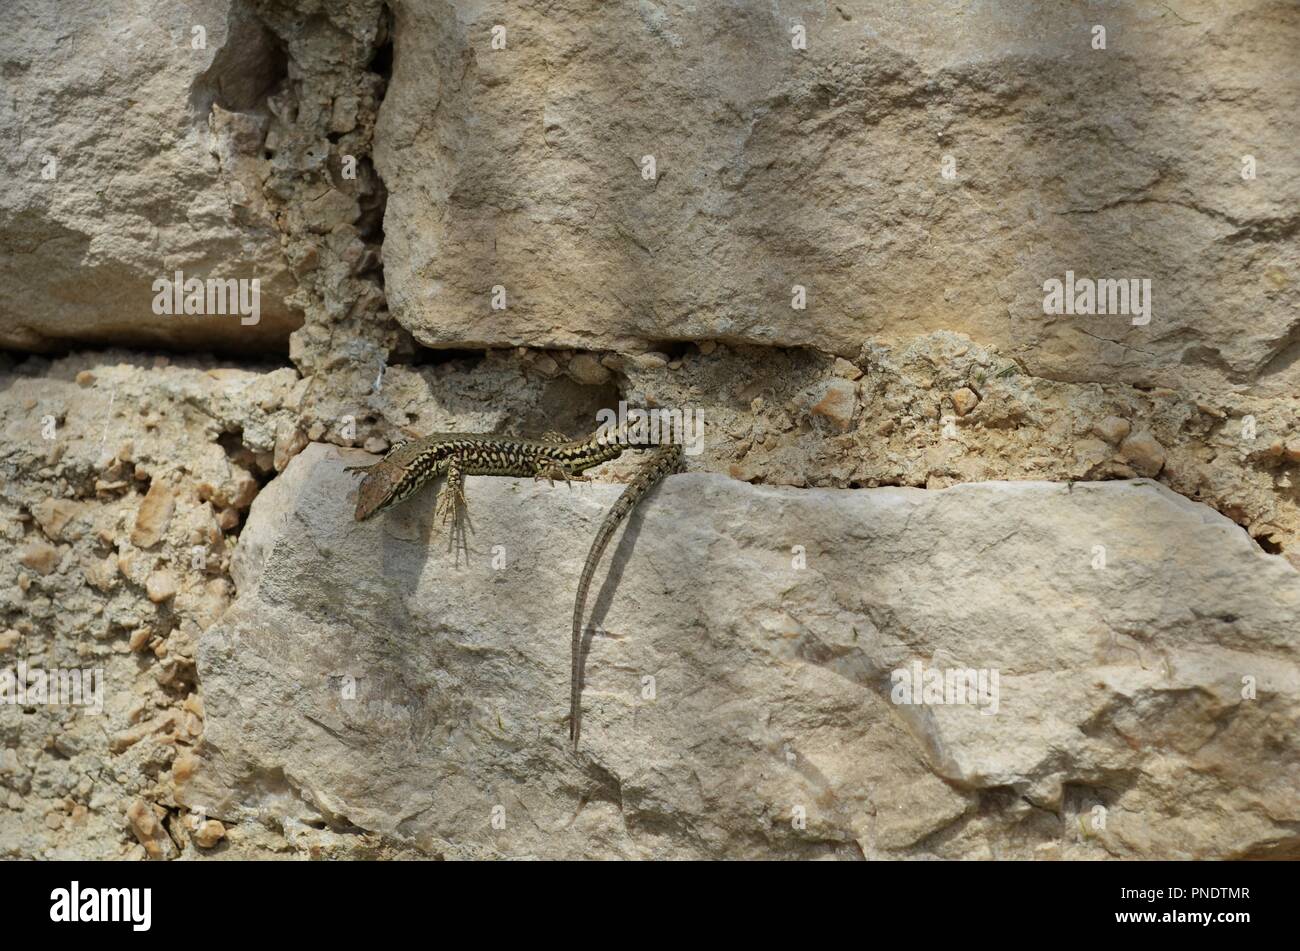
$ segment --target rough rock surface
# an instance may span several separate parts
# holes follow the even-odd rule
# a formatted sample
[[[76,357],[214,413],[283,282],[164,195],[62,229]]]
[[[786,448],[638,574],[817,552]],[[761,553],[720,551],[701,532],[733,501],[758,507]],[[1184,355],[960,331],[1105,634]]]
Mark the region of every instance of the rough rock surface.
[[[223,613],[234,591],[229,579],[230,553],[249,505],[271,472],[277,433],[295,426],[287,405],[297,381],[292,369],[220,367],[210,360],[150,358],[99,352],[51,361],[35,357],[16,367],[0,359],[0,677],[23,662],[29,670],[98,670],[103,686],[102,711],[95,713],[86,704],[0,704],[0,855],[9,858],[70,858],[167,857],[176,853],[192,817],[180,810],[171,792],[173,769],[186,762],[202,731],[204,711],[195,679],[194,649],[203,631]]]
[[[0,142],[5,180],[0,200],[0,347],[47,351],[74,345],[139,345],[261,353],[286,347],[290,332],[302,323],[302,313],[288,301],[296,286],[263,185],[270,168],[262,147],[269,119],[266,100],[284,80],[286,62],[276,40],[241,0],[203,0],[183,5],[160,1],[54,5],[41,0],[6,3],[0,49],[5,95],[0,98]],[[153,282],[179,271],[186,277],[259,280],[260,317],[255,325],[230,315],[157,315]]]
[[[634,517],[593,597],[596,633],[587,663],[583,745],[576,759],[565,746],[570,596],[591,532],[618,487],[475,478],[467,483],[474,532],[454,547],[434,527],[431,493],[368,524],[351,521],[352,478],[342,466],[367,457],[312,444],[257,498],[233,563],[239,599],[203,639],[197,660],[209,713],[199,770],[181,798],[224,821],[251,817],[368,831],[431,855],[466,856],[1228,857],[1298,854],[1300,657],[1294,634],[1300,577],[1286,560],[1262,553],[1232,522],[1149,481],[1080,484],[986,483],[944,489],[804,490],[756,487],[706,473],[671,478]],[[999,671],[998,707],[894,704],[890,672],[914,664]]]
[[[890,344],[938,329],[959,331],[1020,361],[1035,375],[1087,381],[1123,380],[1214,391],[1258,379],[1281,391],[1296,382],[1300,166],[1289,120],[1300,107],[1292,66],[1300,28],[1294,5],[1273,0],[1089,5],[1031,0],[973,6],[960,0],[926,3],[603,3],[592,0],[510,6],[404,0],[396,4],[394,75],[377,131],[375,159],[389,189],[385,257],[389,307],[422,344],[439,347],[514,344],[620,350],[674,339],[808,346],[852,357],[868,337]],[[1151,279],[1151,323],[1134,326],[1132,316],[1044,316],[1044,281],[1077,277]],[[806,310],[792,310],[794,284],[806,288]],[[1242,178],[1246,155],[1255,157],[1255,178]],[[1105,49],[1094,48],[1097,25],[1106,28]],[[495,287],[505,289],[504,309],[494,308]]]
[[[16,664],[103,669],[105,710],[0,704],[0,855],[7,857],[388,857],[398,855],[1296,855],[1295,651],[1293,573],[1219,518],[1148,483],[1074,484],[1146,477],[1214,508],[1300,568],[1300,366],[1297,333],[1296,5],[1273,1],[1080,4],[547,3],[540,5],[364,0],[114,0],[93,10],[16,0],[0,16],[0,137],[7,175],[0,201],[0,347],[72,354],[0,361],[0,679]],[[451,559],[428,525],[429,498],[377,525],[353,526],[336,456],[309,441],[379,452],[401,435],[441,430],[577,434],[617,400],[703,411],[704,452],[651,501],[596,610],[606,629],[590,659],[583,761],[562,750],[569,598],[580,558],[613,486],[560,489],[476,479],[470,561]],[[890,703],[879,677],[906,660],[1000,666],[1004,701],[997,717],[941,706],[924,718]],[[262,321],[153,316],[151,281],[181,268],[189,276],[260,277]],[[1043,316],[1042,280],[1076,275],[1153,279],[1153,318]],[[243,351],[244,364],[158,356],[157,347]],[[657,701],[635,701],[644,672],[656,675]],[[488,568],[491,537],[505,544],[506,568]],[[231,692],[265,664],[270,675],[245,695]],[[792,284],[807,287],[807,309],[791,308]],[[600,476],[625,479],[632,457]]]

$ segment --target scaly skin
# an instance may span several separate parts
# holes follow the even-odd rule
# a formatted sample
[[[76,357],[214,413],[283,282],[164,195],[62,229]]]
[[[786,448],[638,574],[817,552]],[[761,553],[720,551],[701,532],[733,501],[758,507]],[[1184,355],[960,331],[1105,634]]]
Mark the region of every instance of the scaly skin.
[[[410,497],[429,482],[446,475],[447,483],[439,497],[436,513],[445,520],[457,516],[466,504],[463,493],[463,477],[470,475],[492,475],[574,480],[588,469],[617,457],[629,447],[619,440],[619,430],[600,430],[583,440],[553,441],[475,434],[437,433],[392,447],[380,462],[367,466],[348,467],[348,471],[364,473],[355,513],[356,521],[367,520]]]
[[[657,483],[670,474],[681,471],[684,462],[682,446],[678,444],[665,444],[656,449],[649,462],[626,487],[600,525],[588,554],[579,580],[573,617],[571,651],[570,739],[576,749],[580,734],[582,621],[588,589],[603,552],[619,524],[633,508]]]

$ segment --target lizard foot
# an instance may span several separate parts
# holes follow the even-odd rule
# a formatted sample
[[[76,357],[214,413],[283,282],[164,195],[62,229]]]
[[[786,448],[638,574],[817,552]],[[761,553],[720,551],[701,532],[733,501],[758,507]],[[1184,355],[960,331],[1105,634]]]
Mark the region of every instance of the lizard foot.
[[[534,475],[534,480],[546,479],[553,487],[555,478],[561,479],[567,484],[574,482],[584,482],[590,480],[586,476],[572,473],[568,468],[556,463],[549,463],[540,467]]]
[[[467,501],[460,486],[447,485],[439,496],[435,511],[435,517],[439,518],[444,525],[450,521],[454,522],[459,521],[460,515],[467,507]]]

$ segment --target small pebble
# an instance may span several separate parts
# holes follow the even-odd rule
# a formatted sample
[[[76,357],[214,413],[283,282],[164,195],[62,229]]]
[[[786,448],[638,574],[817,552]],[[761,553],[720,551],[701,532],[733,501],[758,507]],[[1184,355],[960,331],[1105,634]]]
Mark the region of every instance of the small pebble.
[[[968,387],[961,387],[951,393],[951,398],[956,412],[959,417],[964,417],[974,409],[980,401],[976,393]]]
[[[129,806],[126,813],[127,820],[135,836],[150,858],[157,859],[169,857],[175,853],[175,847],[155,814],[151,805],[141,798],[137,798]]]
[[[201,823],[199,827],[194,834],[194,841],[200,848],[210,848],[225,837],[226,831],[222,823],[214,819],[210,819]]]
[[[560,371],[559,365],[549,354],[540,353],[532,363],[532,368],[541,375],[548,378],[552,378],[558,375]]]
[[[54,540],[60,540],[63,531],[70,521],[78,515],[81,507],[74,501],[65,499],[46,498],[32,508],[32,513],[37,523],[48,537]]]
[[[59,554],[57,549],[47,542],[38,540],[27,544],[19,553],[19,560],[25,566],[43,575],[47,575],[54,571],[59,563]]]
[[[821,400],[811,407],[811,413],[825,418],[841,431],[847,431],[851,428],[856,405],[856,386],[848,380],[837,378],[827,382]]]
[[[1120,455],[1132,468],[1142,475],[1153,478],[1165,464],[1165,450],[1148,431],[1141,431],[1128,437],[1120,444]]]
[[[1131,426],[1128,420],[1115,416],[1107,416],[1093,425],[1092,432],[1112,445],[1118,444],[1130,434]]]
[[[134,629],[129,636],[128,644],[129,648],[132,652],[138,652],[144,649],[147,645],[152,635],[152,629],[146,626]]]
[[[169,571],[155,571],[148,576],[145,587],[149,600],[154,603],[162,603],[174,597],[177,591],[177,580]]]
[[[590,353],[577,353],[569,362],[567,369],[569,374],[576,382],[586,385],[598,385],[606,383],[612,377],[609,369],[602,365],[600,361]]]
[[[306,433],[295,426],[282,426],[277,432],[274,449],[274,467],[276,472],[282,472],[293,458],[307,446],[308,442]]]
[[[863,371],[853,363],[841,357],[835,357],[832,371],[835,376],[850,380],[857,380],[863,376]]]
[[[162,539],[175,508],[175,499],[171,489],[166,483],[155,479],[136,513],[135,523],[130,538],[133,545],[142,548],[150,548]]]
[[[647,370],[660,369],[666,367],[669,362],[668,356],[660,352],[652,351],[632,356],[632,362],[637,368]]]
[[[196,772],[200,762],[199,757],[191,753],[182,753],[175,758],[172,765],[172,773],[173,781],[177,783],[183,783],[189,780]]]

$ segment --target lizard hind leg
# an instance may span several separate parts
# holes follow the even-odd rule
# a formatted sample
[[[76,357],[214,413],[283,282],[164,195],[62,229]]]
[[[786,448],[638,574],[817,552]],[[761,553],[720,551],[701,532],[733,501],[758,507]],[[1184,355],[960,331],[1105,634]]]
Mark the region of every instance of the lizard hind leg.
[[[588,477],[580,474],[574,473],[567,467],[556,460],[549,458],[540,459],[538,468],[534,475],[534,480],[546,479],[552,486],[557,478],[561,479],[566,483],[590,481]]]

